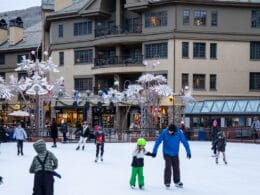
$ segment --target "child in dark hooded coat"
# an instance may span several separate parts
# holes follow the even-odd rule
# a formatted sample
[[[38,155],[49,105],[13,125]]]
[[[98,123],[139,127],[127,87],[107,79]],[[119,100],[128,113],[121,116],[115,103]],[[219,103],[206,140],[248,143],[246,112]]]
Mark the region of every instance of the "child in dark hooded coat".
[[[54,193],[54,179],[53,177],[55,173],[54,170],[57,169],[58,165],[58,161],[54,154],[46,149],[46,145],[44,141],[45,140],[39,140],[32,145],[37,153],[37,154],[34,158],[31,165],[29,172],[35,174],[34,179],[33,195],[53,195]]]

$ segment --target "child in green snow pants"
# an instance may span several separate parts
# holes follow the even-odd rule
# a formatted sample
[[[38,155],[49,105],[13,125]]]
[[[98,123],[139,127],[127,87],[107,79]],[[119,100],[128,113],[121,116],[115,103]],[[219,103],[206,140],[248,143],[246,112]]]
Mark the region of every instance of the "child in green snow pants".
[[[140,189],[143,189],[144,183],[143,169],[144,163],[144,155],[152,156],[152,153],[149,152],[145,150],[146,140],[143,138],[139,138],[137,141],[137,146],[132,155],[133,156],[132,165],[131,163],[132,168],[132,172],[130,180],[130,184],[131,188],[134,188],[135,186],[136,180],[136,176],[138,176],[138,185]]]
[[[132,167],[132,172],[130,180],[130,186],[135,186],[136,180],[136,176],[138,176],[138,185],[140,186],[144,186],[144,180],[143,171],[143,167]]]

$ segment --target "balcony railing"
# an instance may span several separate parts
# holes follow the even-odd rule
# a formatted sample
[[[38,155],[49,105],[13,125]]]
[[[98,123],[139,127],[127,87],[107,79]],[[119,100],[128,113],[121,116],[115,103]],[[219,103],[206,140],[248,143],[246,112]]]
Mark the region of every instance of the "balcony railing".
[[[112,35],[124,34],[133,33],[142,33],[142,24],[138,24],[138,25],[124,27],[120,26],[114,26],[98,28],[95,31],[95,37],[107,36]]]
[[[125,55],[121,56],[114,56],[108,57],[101,59],[97,58],[93,59],[95,60],[95,66],[99,66],[114,65],[121,64],[121,65],[138,64],[142,64],[143,56],[143,55]]]

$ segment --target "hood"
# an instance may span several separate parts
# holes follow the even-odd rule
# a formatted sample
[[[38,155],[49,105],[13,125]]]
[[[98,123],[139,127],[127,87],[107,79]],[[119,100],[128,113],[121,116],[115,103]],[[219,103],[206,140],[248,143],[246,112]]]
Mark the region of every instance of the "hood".
[[[44,140],[40,140],[36,141],[33,145],[34,148],[37,153],[44,153],[46,150],[46,142],[45,144]]]

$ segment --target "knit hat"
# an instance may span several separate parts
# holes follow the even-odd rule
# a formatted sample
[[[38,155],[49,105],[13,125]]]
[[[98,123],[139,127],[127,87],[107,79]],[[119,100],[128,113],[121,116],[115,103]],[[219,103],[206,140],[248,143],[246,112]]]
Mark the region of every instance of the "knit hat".
[[[213,122],[213,126],[217,126],[218,124],[217,120],[214,120]]]

